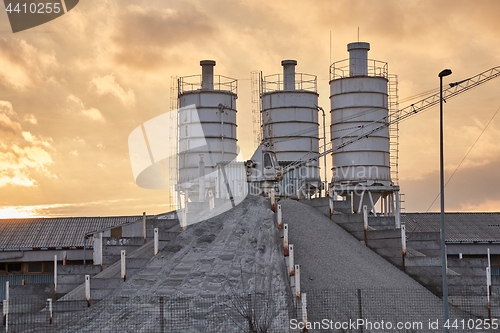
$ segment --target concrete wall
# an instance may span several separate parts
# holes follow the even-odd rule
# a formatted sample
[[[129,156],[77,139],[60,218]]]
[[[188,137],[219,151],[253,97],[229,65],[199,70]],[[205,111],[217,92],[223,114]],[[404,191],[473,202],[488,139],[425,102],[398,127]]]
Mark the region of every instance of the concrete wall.
[[[59,262],[66,255],[67,260],[83,260],[84,256],[84,252],[83,249],[76,249],[72,250],[41,250],[19,251],[6,251],[0,252],[0,261],[5,262],[27,262],[50,261],[54,261],[54,255],[57,255]],[[87,249],[86,253],[87,260],[92,260],[92,249]]]
[[[100,272],[100,267],[92,265],[68,265],[66,266],[58,266],[58,288],[57,292],[59,297],[62,295],[67,293],[80,285],[84,283],[85,274],[86,275],[94,276]]]

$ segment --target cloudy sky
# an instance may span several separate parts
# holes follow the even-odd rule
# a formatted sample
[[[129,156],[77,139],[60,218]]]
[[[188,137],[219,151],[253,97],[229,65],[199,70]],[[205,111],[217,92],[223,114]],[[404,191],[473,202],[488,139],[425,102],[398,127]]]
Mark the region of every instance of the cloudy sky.
[[[135,184],[128,155],[127,138],[132,130],[146,121],[169,110],[171,77],[200,74],[200,59],[217,60],[216,73],[238,79],[238,123],[249,123],[252,119],[250,71],[261,70],[267,75],[281,72],[281,59],[298,60],[297,71],[317,75],[321,106],[329,110],[328,69],[330,62],[347,58],[346,43],[359,40],[371,43],[370,58],[389,62],[389,72],[398,75],[401,107],[412,103],[408,98],[436,88],[439,84],[437,75],[443,68],[452,68],[453,75],[445,79],[451,82],[470,77],[500,64],[499,20],[500,2],[496,0],[413,1],[409,0],[363,1],[359,0],[261,1],[209,0],[82,0],[72,11],[49,23],[15,34],[11,32],[7,16],[3,8],[0,14],[0,216],[75,216],[140,214],[144,211],[153,214],[169,210],[167,191],[141,189]],[[439,190],[438,166],[438,107],[422,114],[400,123],[400,184],[406,196],[406,211],[427,211]],[[447,211],[500,211],[500,116],[493,120],[447,186]],[[449,178],[500,106],[500,80],[494,80],[445,103],[446,170]],[[245,159],[253,154],[252,127],[239,125],[237,134]],[[439,210],[438,200],[429,210]]]

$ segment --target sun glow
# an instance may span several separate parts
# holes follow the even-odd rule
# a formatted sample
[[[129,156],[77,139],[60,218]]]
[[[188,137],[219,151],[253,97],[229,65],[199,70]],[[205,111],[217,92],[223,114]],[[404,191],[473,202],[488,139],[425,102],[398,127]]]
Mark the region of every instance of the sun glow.
[[[12,206],[8,207],[4,206],[4,207],[0,208],[0,219],[17,218],[25,218],[40,217],[30,208],[32,207],[16,206]]]

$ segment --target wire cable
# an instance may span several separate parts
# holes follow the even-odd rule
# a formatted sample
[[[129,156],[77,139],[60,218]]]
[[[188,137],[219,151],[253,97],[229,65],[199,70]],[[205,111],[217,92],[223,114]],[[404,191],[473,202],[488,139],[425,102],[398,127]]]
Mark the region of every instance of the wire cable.
[[[466,159],[474,147],[486,130],[490,124],[496,116],[500,110],[500,106],[494,114],[490,119],[480,134],[469,149],[459,164],[453,172],[446,182],[444,186],[445,187],[453,177],[458,170]],[[426,211],[427,212],[429,211],[432,206],[439,197],[441,193],[438,193]]]

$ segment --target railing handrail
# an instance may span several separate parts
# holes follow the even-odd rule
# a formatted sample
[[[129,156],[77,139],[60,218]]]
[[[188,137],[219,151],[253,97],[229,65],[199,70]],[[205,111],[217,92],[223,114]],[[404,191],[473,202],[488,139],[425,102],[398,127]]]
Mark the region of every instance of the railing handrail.
[[[330,65],[330,80],[348,77],[353,77],[350,72],[350,58],[346,59],[335,62]],[[388,64],[389,63],[373,59],[366,59],[368,65],[367,68],[367,76],[374,77],[383,77],[388,79]],[[364,58],[360,60],[365,60]],[[354,76],[359,76],[358,74]]]
[[[303,73],[295,73],[295,91],[306,91],[317,92],[317,76],[315,75]],[[284,81],[282,72],[277,74],[273,74],[262,77],[262,87],[261,91],[264,93],[276,91],[280,91],[284,90]]]
[[[193,91],[202,90],[202,77],[201,73],[196,75],[184,76],[178,78],[178,95],[186,92]],[[221,75],[213,75],[213,91],[226,91],[231,92],[237,94],[237,79],[232,78]]]

